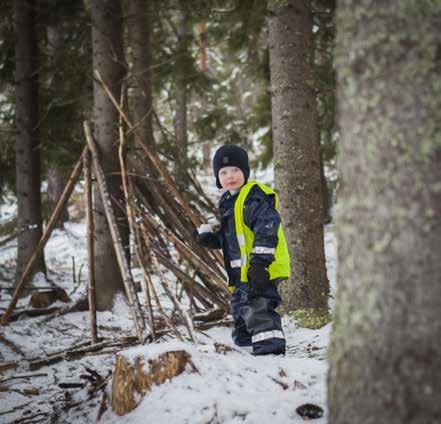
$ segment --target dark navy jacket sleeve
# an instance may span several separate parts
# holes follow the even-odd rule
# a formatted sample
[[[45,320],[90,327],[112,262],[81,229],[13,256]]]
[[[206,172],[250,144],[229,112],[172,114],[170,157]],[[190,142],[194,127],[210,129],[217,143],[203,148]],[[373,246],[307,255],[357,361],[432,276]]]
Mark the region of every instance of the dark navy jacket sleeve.
[[[245,224],[254,232],[254,240],[250,263],[255,263],[259,262],[269,266],[274,260],[275,249],[278,243],[278,239],[277,235],[279,226],[281,221],[280,216],[274,205],[275,201],[274,196],[267,195],[256,185],[250,192],[245,203],[244,212],[244,216]]]

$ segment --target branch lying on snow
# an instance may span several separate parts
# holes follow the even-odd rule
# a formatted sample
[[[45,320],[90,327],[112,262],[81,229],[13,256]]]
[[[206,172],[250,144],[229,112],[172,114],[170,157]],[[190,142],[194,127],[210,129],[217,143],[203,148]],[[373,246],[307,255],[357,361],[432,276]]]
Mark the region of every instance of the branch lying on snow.
[[[131,336],[115,340],[105,340],[92,345],[91,346],[89,341],[61,351],[58,351],[48,355],[44,358],[35,358],[29,360],[29,368],[32,372],[43,367],[52,365],[65,360],[68,361],[79,359],[90,354],[98,354],[106,349],[106,354],[117,352],[130,346],[135,346],[141,344],[136,336]],[[194,329],[203,331],[216,326],[230,326],[233,322],[230,316],[222,319],[209,322],[203,322],[194,324]],[[162,330],[157,330],[157,336],[160,337],[167,335],[172,331],[169,329],[164,329]],[[216,312],[215,317],[220,313]],[[109,348],[115,348],[110,351]]]
[[[14,233],[6,237],[1,240],[0,241],[0,247],[4,246],[5,245],[16,238],[17,237],[17,233]]]
[[[91,352],[96,352],[104,348],[111,347],[125,348],[129,346],[133,346],[140,343],[136,337],[126,337],[118,340],[109,340],[87,346],[80,347],[76,347],[59,352],[47,355],[47,358],[38,358],[30,360],[29,369],[33,371],[41,368],[47,366],[63,361],[63,360],[70,361],[80,358]]]
[[[0,342],[4,344],[11,349],[14,353],[18,354],[23,357],[25,357],[25,355],[21,349],[18,346],[8,339],[2,334],[0,334]]]
[[[43,308],[27,309],[16,312],[10,315],[8,321],[15,321],[24,316],[29,317],[35,317],[53,314],[60,311],[60,310],[64,308],[58,307],[51,307],[47,308]]]
[[[14,362],[8,362],[10,363],[0,364],[0,373],[7,370],[14,369],[18,367],[18,363]]]

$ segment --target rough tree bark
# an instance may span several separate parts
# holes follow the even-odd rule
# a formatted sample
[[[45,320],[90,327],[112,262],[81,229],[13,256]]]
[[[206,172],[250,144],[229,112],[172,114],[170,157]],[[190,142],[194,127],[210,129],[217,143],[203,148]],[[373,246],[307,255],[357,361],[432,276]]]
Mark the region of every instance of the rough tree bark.
[[[152,9],[151,0],[132,0],[127,2],[128,12],[128,17],[126,24],[128,28],[127,32],[131,51],[131,93],[130,98],[133,111],[134,123],[139,125],[139,134],[148,147],[154,151],[154,144],[152,124],[152,110],[153,112],[152,96],[152,27],[150,15],[152,14]]]
[[[178,44],[175,68],[176,100],[174,122],[176,141],[176,160],[175,164],[176,182],[184,184],[187,180],[186,173],[188,165],[188,150],[187,119],[187,84],[189,65],[188,67],[189,57],[189,40],[190,32],[188,22],[188,14],[185,2],[178,0],[177,21]]]
[[[328,299],[329,287],[326,270],[324,251],[323,211],[320,170],[320,158],[318,136],[316,103],[314,87],[313,68],[312,19],[309,1],[274,1],[268,1],[269,15],[269,40],[272,104],[274,160],[276,186],[280,193],[281,215],[292,261],[292,280],[282,285],[282,295],[286,309],[293,312],[307,327],[318,327],[328,320]]]
[[[92,31],[93,68],[99,71],[101,75],[115,96],[120,96],[121,79],[125,76],[122,42],[122,21],[121,4],[119,0],[92,0],[91,5]],[[94,81],[94,137],[101,153],[101,164],[106,174],[109,190],[113,199],[119,201],[123,198],[121,187],[122,183],[120,175],[110,175],[119,172],[118,148],[118,113],[98,81]],[[95,241],[95,268],[97,299],[97,310],[107,310],[112,307],[113,299],[116,293],[123,290],[123,283],[115,254],[111,236],[100,196],[95,187],[94,229]],[[128,232],[124,217],[120,209],[116,207],[115,210],[124,244],[128,245]]]
[[[207,73],[207,56],[206,33],[206,25],[205,20],[206,19],[202,18],[198,25],[199,39],[199,68],[202,73]],[[209,170],[212,166],[211,157],[211,146],[210,142],[206,142],[202,144],[202,149],[203,161],[202,165],[205,170]],[[207,100],[205,96],[201,96],[202,110],[206,111],[206,104]]]
[[[30,0],[16,0],[14,4],[15,54],[16,112],[16,174],[18,247],[16,275],[17,282],[37,245],[42,235],[42,218],[40,184],[39,117],[38,76],[38,51],[37,36],[35,28],[35,2]],[[34,272],[41,271],[46,272],[43,253],[35,266]]]
[[[54,165],[48,167],[47,174],[47,182],[48,180],[47,192],[48,200],[47,198],[49,217],[52,212],[57,204],[58,200],[63,192],[67,182],[67,178],[64,174],[63,171]],[[57,227],[62,227],[64,223],[68,221],[69,217],[67,205],[64,208],[59,220],[57,223]]]
[[[47,42],[46,46],[47,56],[47,61],[49,65],[49,71],[46,72],[46,81],[44,82],[49,90],[52,85],[54,93],[57,85],[62,81],[57,72],[57,60],[63,49],[63,31],[61,25],[60,13],[53,12],[53,17],[46,26],[46,34]],[[59,165],[52,160],[48,165],[46,173],[47,179],[47,206],[45,212],[45,216],[50,216],[56,205],[59,198],[63,192],[67,181],[67,177]],[[69,219],[67,204],[57,224],[58,227],[62,227]],[[63,122],[64,130],[68,125],[76,124],[75,119],[70,122]],[[57,136],[63,136],[70,133],[67,129]],[[53,140],[56,144],[58,139]]]
[[[335,321],[330,345],[329,400],[330,424],[383,424],[423,424],[441,422],[441,370],[440,257],[441,235],[441,90],[440,78],[441,64],[441,10],[437,2],[388,1],[378,2],[343,0],[338,3],[337,20],[337,58],[340,140],[339,166],[341,177],[337,223],[339,270]]]

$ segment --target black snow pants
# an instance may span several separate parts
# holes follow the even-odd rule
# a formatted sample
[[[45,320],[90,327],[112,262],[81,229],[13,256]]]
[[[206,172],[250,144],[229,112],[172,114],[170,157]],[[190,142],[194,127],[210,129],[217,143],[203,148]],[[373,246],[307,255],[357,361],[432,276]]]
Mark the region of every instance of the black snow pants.
[[[252,346],[254,355],[277,354],[285,354],[286,343],[282,328],[280,315],[274,309],[280,304],[281,300],[278,290],[278,282],[272,281],[266,290],[262,293],[258,295],[252,291],[246,283],[241,283],[237,284],[231,298],[231,305],[234,322],[234,327],[232,335],[234,343],[239,346]]]

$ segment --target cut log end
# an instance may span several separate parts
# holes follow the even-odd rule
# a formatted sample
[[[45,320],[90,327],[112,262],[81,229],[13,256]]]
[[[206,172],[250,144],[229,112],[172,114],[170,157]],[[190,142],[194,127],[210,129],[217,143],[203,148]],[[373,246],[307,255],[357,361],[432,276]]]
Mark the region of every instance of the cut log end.
[[[35,308],[46,308],[58,300],[64,303],[69,303],[71,300],[65,290],[60,288],[56,288],[54,289],[34,292],[31,296],[30,301],[30,305]]]
[[[191,356],[185,351],[181,350],[179,351],[172,351],[163,353],[155,359],[150,359],[147,361],[142,357],[137,357],[132,366],[123,356],[117,355],[115,365],[112,384],[111,405],[113,410],[120,416],[126,414],[135,408],[146,393],[151,391],[154,384],[159,385],[181,374],[189,363],[193,371],[197,371],[191,359]]]

